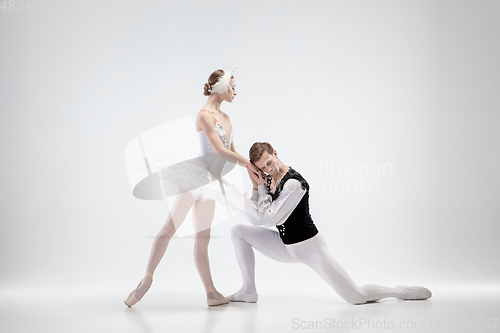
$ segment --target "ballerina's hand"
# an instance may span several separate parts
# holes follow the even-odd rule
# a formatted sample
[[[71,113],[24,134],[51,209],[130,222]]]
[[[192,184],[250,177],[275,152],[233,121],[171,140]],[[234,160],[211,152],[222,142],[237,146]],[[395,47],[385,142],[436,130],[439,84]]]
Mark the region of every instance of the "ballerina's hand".
[[[254,179],[253,180],[252,174],[254,174],[253,171],[251,171],[247,166],[246,168],[249,175],[249,177],[252,183],[253,189],[256,190],[258,189],[258,186]]]
[[[247,166],[247,170],[250,178],[255,189],[258,185],[264,185],[266,184],[266,180],[265,177],[261,176],[259,172],[259,174],[257,174],[254,172],[248,167]]]
[[[245,166],[250,169],[250,171],[254,172],[256,174],[261,175],[262,173],[262,171],[256,167],[253,163],[249,161],[249,163]]]

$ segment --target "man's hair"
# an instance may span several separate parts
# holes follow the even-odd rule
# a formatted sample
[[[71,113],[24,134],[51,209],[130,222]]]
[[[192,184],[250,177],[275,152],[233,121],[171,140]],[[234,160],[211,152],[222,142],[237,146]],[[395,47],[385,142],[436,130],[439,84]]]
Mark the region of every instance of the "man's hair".
[[[261,157],[264,151],[267,151],[270,155],[273,154],[273,147],[267,142],[255,142],[251,147],[249,151],[249,158],[252,163],[254,163],[258,161]]]

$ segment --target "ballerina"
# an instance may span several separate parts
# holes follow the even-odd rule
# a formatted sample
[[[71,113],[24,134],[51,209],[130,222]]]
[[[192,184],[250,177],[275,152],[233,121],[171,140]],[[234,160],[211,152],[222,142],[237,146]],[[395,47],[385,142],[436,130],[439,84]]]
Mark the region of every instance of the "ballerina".
[[[192,207],[193,223],[195,234],[194,259],[196,267],[206,291],[208,306],[214,306],[228,303],[229,299],[218,292],[214,286],[211,274],[208,255],[208,246],[210,239],[210,233],[215,210],[215,200],[228,205],[227,191],[233,196],[244,195],[231,186],[223,177],[227,170],[237,164],[259,173],[249,160],[236,152],[233,137],[231,122],[229,116],[220,109],[223,100],[231,104],[237,94],[235,89],[236,83],[234,77],[230,71],[220,69],[213,72],[204,87],[204,95],[208,97],[207,104],[199,111],[196,121],[196,129],[198,133],[201,147],[200,158],[194,161],[190,161],[161,170],[162,188],[174,186],[177,193],[166,222],[153,242],[144,277],[124,302],[129,308],[141,300],[152,284],[154,272],[165,253],[171,238],[180,227],[189,211]]]
[[[260,171],[268,174],[268,179],[248,168],[248,173],[253,185],[252,204],[249,208],[248,215],[253,226],[237,224],[232,228],[231,235],[237,259],[243,278],[243,285],[241,289],[229,297],[232,302],[257,302],[258,298],[255,282],[255,259],[253,248],[274,260],[290,263],[303,263],[309,266],[345,300],[353,304],[361,304],[391,297],[408,300],[422,300],[432,297],[431,293],[427,288],[416,286],[404,286],[388,287],[369,284],[358,287],[328,251],[324,237],[318,231],[309,213],[309,184],[297,171],[281,162],[272,146],[266,142],[255,142],[250,149],[250,159]],[[266,228],[276,226],[278,231]]]

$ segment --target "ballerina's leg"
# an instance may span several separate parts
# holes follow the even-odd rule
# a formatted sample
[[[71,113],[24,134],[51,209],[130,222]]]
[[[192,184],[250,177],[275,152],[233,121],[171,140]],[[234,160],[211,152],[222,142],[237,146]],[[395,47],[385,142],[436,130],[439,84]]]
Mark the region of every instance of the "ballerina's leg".
[[[177,230],[183,223],[187,214],[195,202],[195,197],[189,192],[178,193],[171,208],[166,222],[158,234],[153,242],[146,270],[146,276],[152,276],[163,256],[171,239]]]
[[[211,274],[210,264],[208,254],[208,247],[211,235],[211,228],[214,216],[215,208],[215,200],[197,200],[194,205],[193,210],[193,220],[195,232],[195,242],[193,255],[196,267],[205,289],[207,296],[207,304],[211,306],[225,304],[230,301],[217,291],[213,284],[213,280]]]
[[[193,257],[194,257],[195,264],[203,284],[205,288],[213,284],[213,280],[212,280],[208,255],[208,248],[211,232],[211,227],[214,215],[215,207],[215,200],[197,200],[194,205],[193,210],[193,222],[195,233],[195,240]]]
[[[152,277],[167,248],[169,242],[175,232],[182,224],[188,212],[195,200],[193,196],[188,191],[177,195],[166,222],[153,242],[149,257],[145,275],[134,291],[132,291],[125,301],[125,304],[130,307],[139,302],[151,286],[153,281]]]

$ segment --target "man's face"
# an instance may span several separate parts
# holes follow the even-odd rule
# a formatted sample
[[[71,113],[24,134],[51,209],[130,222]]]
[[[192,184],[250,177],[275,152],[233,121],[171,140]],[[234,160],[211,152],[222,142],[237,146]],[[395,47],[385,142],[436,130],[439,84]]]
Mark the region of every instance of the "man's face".
[[[260,170],[272,176],[277,172],[278,168],[277,166],[276,151],[273,151],[273,154],[270,154],[266,151],[264,151],[260,159],[254,163]]]

